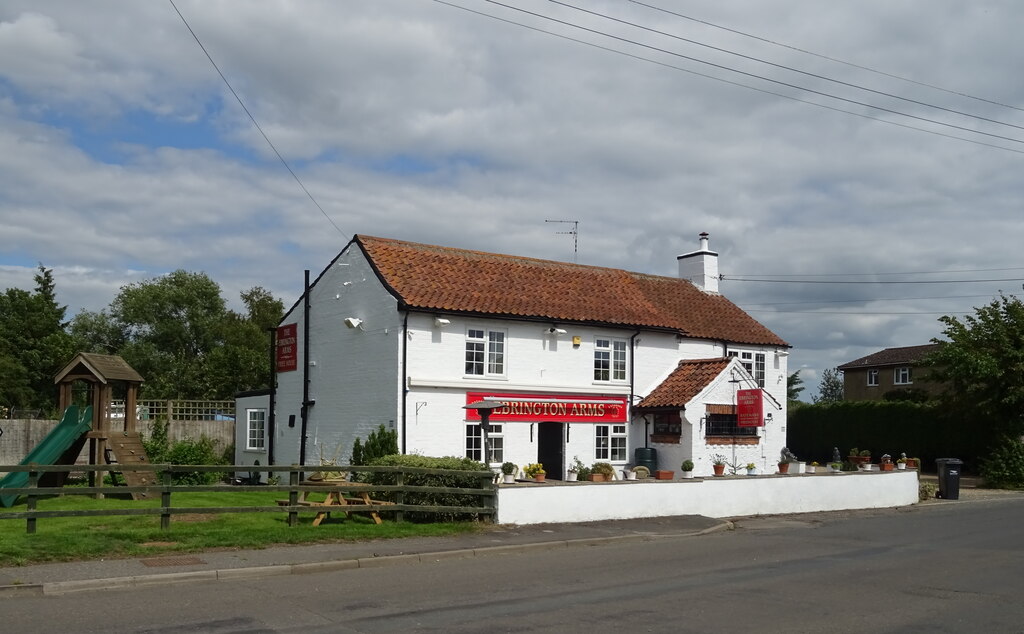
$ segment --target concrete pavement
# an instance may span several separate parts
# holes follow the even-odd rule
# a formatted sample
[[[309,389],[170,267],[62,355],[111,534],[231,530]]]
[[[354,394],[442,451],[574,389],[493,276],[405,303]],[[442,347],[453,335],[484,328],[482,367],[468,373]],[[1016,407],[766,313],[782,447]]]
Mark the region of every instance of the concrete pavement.
[[[201,581],[227,581],[258,577],[311,573],[335,570],[421,563],[444,559],[492,556],[527,550],[578,547],[618,541],[644,541],[700,535],[732,527],[728,521],[698,516],[675,516],[661,518],[521,526],[493,525],[475,533],[447,537],[391,539],[387,540],[294,546],[276,546],[255,550],[227,550],[126,559],[97,560],[0,568],[0,598],[27,594],[50,595],[92,590]]]

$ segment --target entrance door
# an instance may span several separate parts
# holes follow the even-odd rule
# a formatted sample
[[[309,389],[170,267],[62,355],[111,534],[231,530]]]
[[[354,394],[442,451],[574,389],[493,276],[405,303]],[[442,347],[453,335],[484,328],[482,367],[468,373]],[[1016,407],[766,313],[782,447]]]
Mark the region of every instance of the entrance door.
[[[558,480],[563,479],[564,461],[564,424],[557,422],[540,422],[538,426],[538,454],[537,461],[543,465],[547,479]]]

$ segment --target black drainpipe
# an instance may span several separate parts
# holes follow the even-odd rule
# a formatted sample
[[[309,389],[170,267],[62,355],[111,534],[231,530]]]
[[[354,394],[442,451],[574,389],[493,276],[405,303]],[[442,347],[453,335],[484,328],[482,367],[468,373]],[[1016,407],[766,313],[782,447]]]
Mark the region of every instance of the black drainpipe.
[[[309,358],[310,340],[309,333],[310,315],[309,282],[310,272],[307,268],[304,273],[304,287],[303,304],[304,308],[303,331],[303,398],[300,413],[301,417],[299,465],[306,465],[306,448],[308,437],[308,409],[314,402],[309,400]]]
[[[629,380],[630,386],[628,406],[628,417],[630,424],[632,423],[635,380],[635,340],[641,334],[639,329],[630,337],[630,376]],[[644,446],[647,447],[648,443],[648,436],[646,432],[646,417],[645,420]]]
[[[275,465],[274,448],[274,440],[276,432],[276,418],[275,414],[276,400],[276,380],[277,376],[276,363],[276,328],[268,328],[270,335],[270,347],[269,351],[270,359],[269,390],[269,408],[267,420],[267,433],[268,465]]]
[[[402,388],[401,439],[400,453],[405,455],[406,451],[407,410],[408,392],[407,351],[408,325],[409,311],[406,311],[403,320],[403,327],[401,332],[402,358],[402,370],[401,374]]]

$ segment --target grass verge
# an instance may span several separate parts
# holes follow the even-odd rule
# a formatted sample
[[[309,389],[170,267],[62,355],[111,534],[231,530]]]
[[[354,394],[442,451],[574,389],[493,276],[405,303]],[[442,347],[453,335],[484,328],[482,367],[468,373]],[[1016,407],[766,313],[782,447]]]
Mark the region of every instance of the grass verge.
[[[172,515],[170,530],[160,530],[160,515],[56,518],[38,518],[36,534],[27,534],[25,520],[0,520],[0,566],[14,566],[48,562],[152,556],[169,553],[185,553],[216,549],[262,548],[282,544],[303,544],[451,535],[479,530],[480,525],[471,522],[436,524],[398,523],[386,520],[378,526],[368,517],[356,514],[349,520],[344,513],[335,513],[318,527],[311,526],[315,511],[299,514],[299,526],[288,527],[286,513],[241,513]],[[228,506],[272,506],[281,495],[277,492],[240,492],[236,493],[175,493],[172,506],[186,508]],[[54,496],[38,499],[37,510],[73,510],[159,507],[159,500],[138,500],[109,498],[98,500],[80,496]],[[23,501],[7,511],[26,510]]]

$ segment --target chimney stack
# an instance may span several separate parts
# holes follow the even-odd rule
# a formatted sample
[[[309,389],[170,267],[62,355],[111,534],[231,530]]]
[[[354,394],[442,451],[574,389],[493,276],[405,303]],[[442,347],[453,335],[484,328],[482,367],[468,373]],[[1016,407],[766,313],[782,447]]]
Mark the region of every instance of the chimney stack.
[[[678,256],[679,277],[689,281],[706,293],[718,293],[719,272],[718,265],[718,253],[709,250],[708,241],[709,234],[705,232],[699,234],[700,244],[699,250]]]

